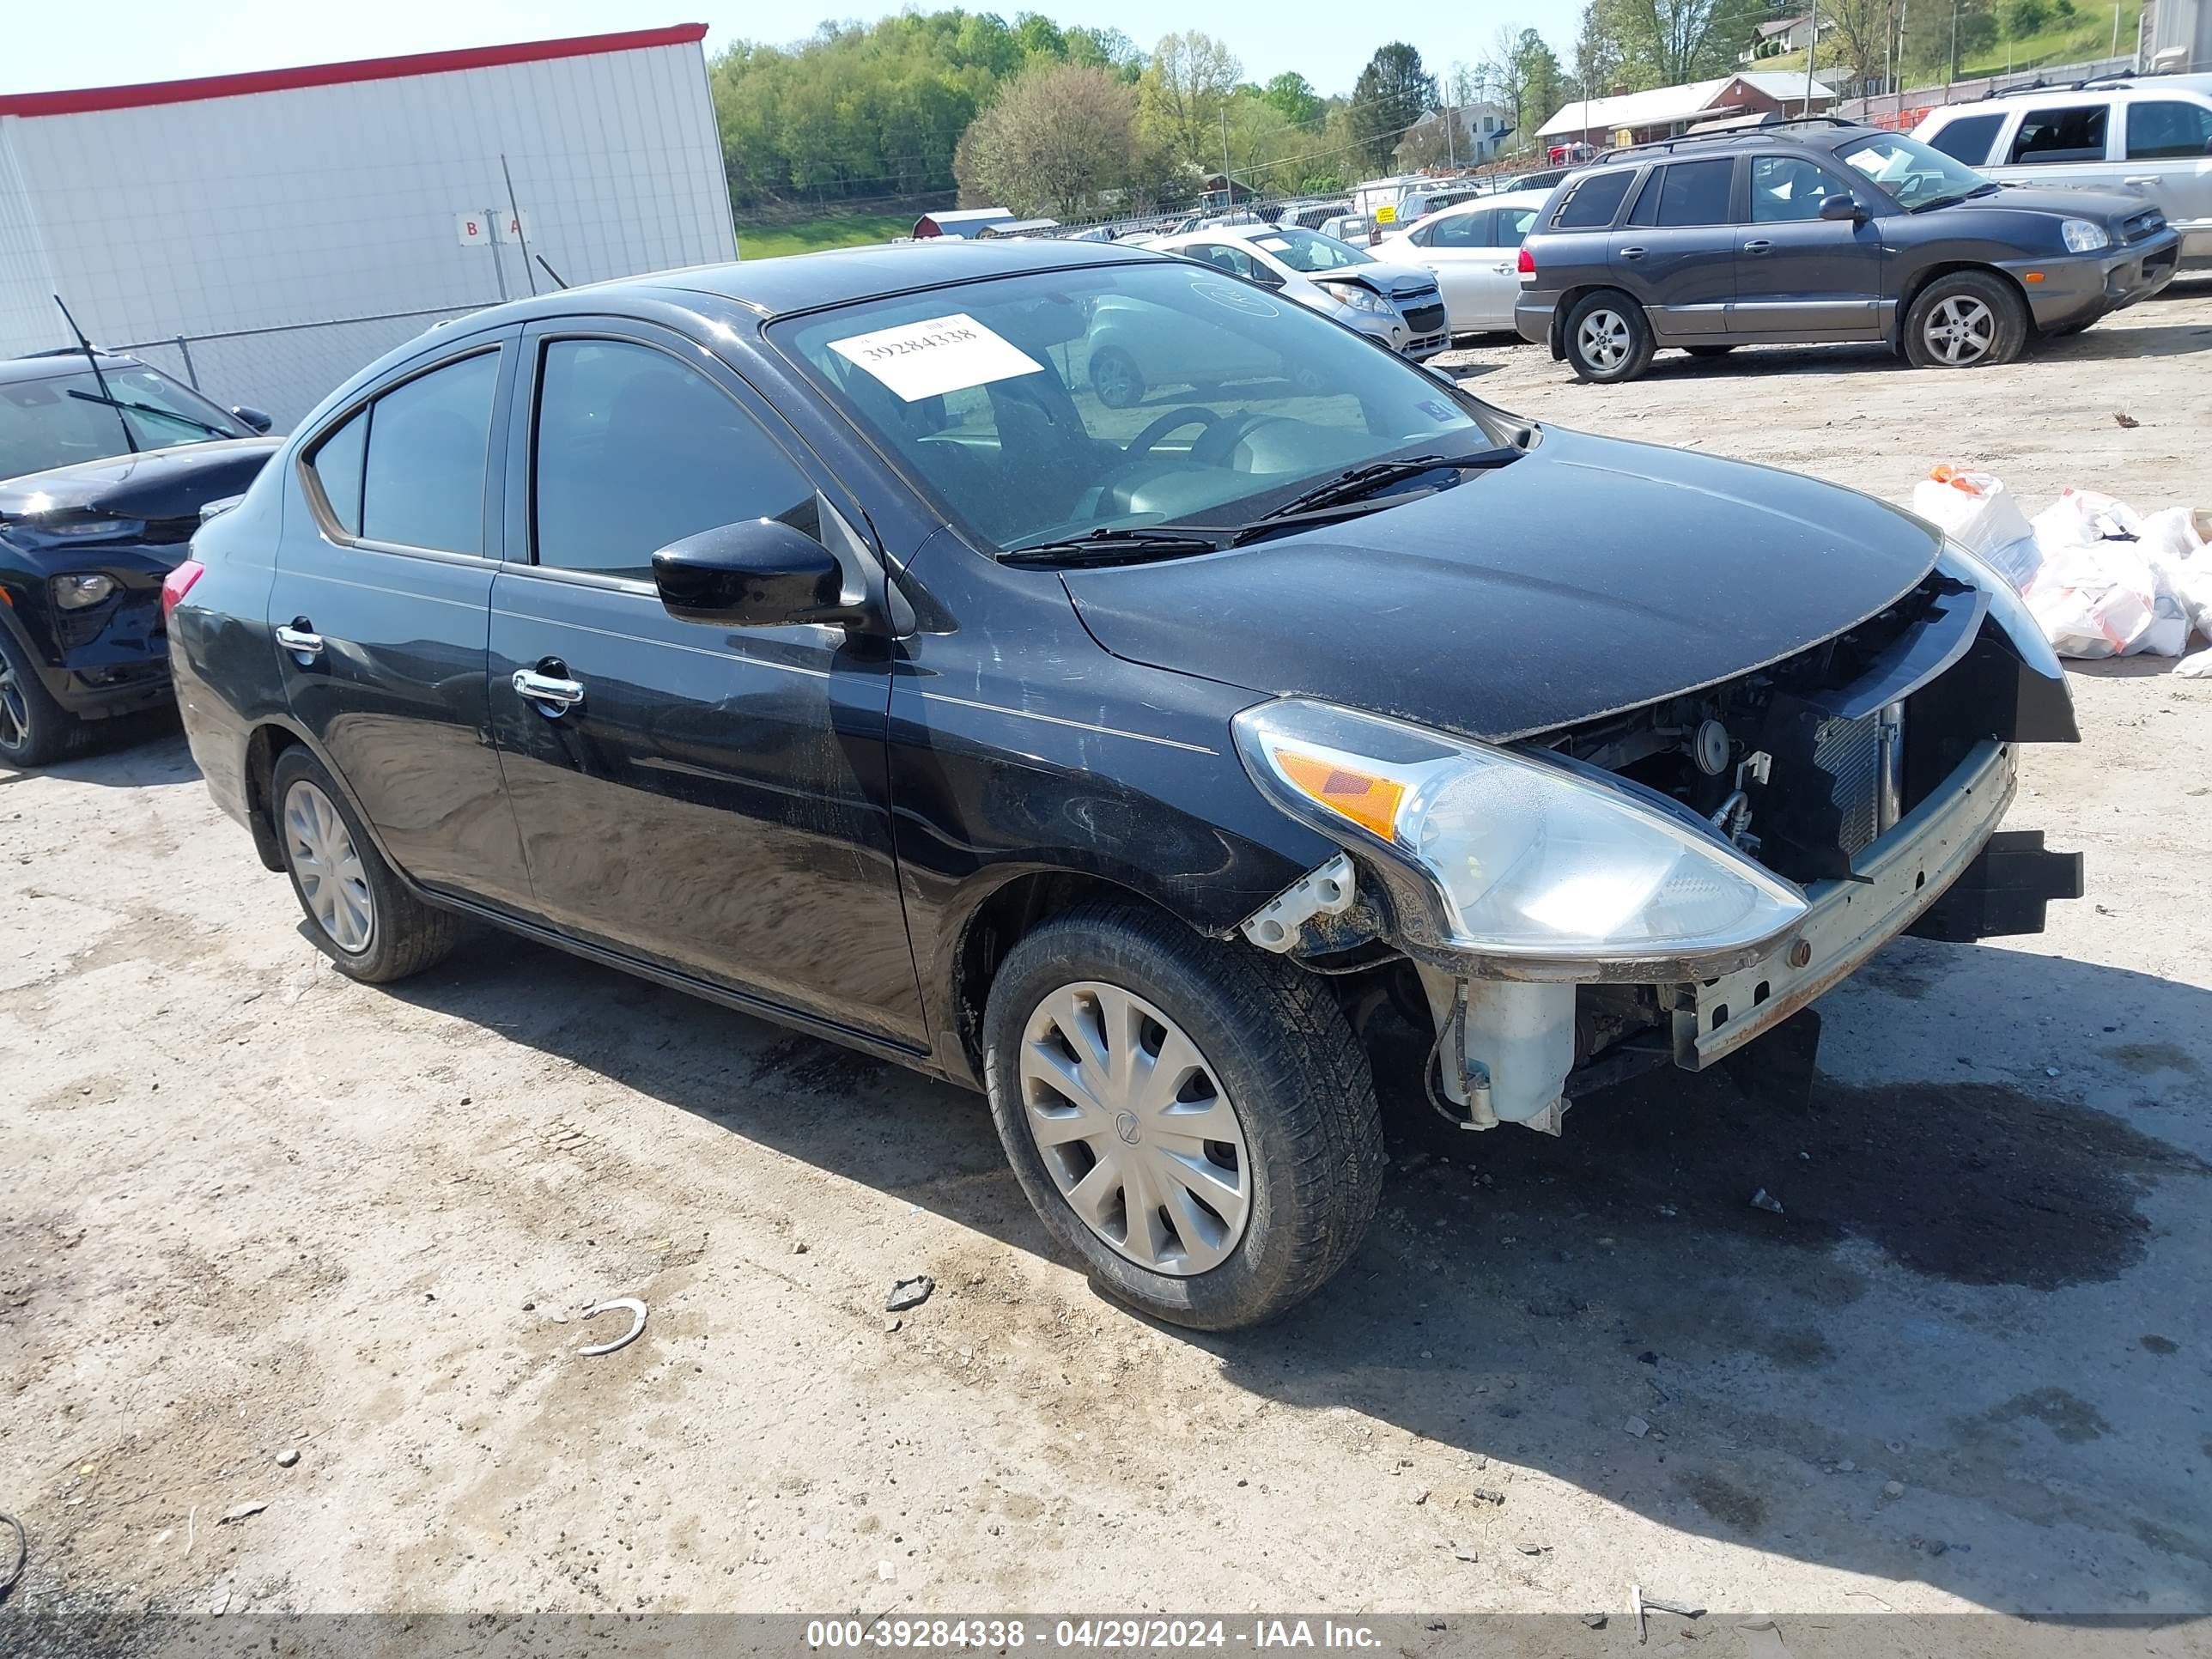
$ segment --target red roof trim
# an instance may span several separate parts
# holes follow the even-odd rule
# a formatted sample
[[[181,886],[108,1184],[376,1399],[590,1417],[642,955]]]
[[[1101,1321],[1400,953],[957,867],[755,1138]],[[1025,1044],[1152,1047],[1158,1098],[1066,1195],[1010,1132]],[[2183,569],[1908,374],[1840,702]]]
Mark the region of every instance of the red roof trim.
[[[46,116],[150,106],[248,94],[406,77],[699,42],[708,31],[703,22],[664,27],[127,86],[0,95],[0,115]]]

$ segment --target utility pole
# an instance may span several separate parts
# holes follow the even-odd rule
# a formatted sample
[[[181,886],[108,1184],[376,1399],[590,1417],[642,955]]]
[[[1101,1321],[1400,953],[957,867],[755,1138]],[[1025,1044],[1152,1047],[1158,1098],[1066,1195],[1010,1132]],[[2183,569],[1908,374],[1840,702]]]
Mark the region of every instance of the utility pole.
[[[1814,82],[1814,69],[1819,29],[1818,5],[1816,0],[1808,17],[1808,38],[1807,50],[1807,67],[1804,100],[1801,114],[1811,116]]]
[[[1960,70],[1959,38],[1958,34],[1959,0],[1953,0],[1952,6],[1951,46],[1949,58],[1949,69],[1946,82],[1947,88],[1957,79]]]

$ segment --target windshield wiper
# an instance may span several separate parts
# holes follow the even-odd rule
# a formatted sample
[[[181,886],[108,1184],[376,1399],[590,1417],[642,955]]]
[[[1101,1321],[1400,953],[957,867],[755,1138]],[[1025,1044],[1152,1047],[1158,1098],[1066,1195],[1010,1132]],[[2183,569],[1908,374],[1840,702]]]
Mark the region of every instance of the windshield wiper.
[[[1214,536],[1144,528],[1100,528],[1080,537],[1043,542],[1010,550],[1000,556],[1000,563],[1019,568],[1076,568],[1138,562],[1221,550],[1224,543]]]
[[[1394,483],[1401,482],[1435,470],[1480,471],[1500,468],[1521,459],[1525,451],[1513,447],[1501,447],[1459,456],[1431,454],[1368,464],[1351,469],[1262,514],[1250,527],[1284,522],[1317,510],[1356,501]]]
[[[183,424],[216,438],[229,438],[237,435],[221,428],[185,415],[139,402],[85,392],[79,389],[70,388],[67,394],[75,398],[136,413],[164,418]]]
[[[1908,211],[1915,214],[1948,207],[1969,199],[1976,199],[2002,189],[2004,185],[1998,181],[1987,181],[1966,191],[1939,196],[1910,208]]]

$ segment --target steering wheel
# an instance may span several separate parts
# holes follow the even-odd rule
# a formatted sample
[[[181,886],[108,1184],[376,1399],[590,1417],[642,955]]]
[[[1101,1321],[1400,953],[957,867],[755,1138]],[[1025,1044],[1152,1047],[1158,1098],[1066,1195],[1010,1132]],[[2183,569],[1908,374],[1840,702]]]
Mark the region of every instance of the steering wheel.
[[[1116,471],[1147,456],[1163,437],[1185,426],[1198,423],[1210,428],[1227,418],[1201,406],[1186,405],[1169,411],[1149,423],[1129,444]]]

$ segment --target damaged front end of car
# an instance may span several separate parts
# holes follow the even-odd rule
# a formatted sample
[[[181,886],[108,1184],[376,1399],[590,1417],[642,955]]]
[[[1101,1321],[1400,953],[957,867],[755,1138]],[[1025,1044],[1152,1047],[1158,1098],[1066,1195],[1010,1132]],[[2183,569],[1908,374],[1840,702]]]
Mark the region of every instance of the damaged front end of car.
[[[1962,550],[1950,546],[1923,579],[1877,614],[1816,646],[1722,683],[1510,744],[1489,744],[1307,698],[1286,697],[1244,711],[1235,732],[1245,769],[1272,800],[1346,848],[1246,920],[1245,938],[1318,970],[1377,987],[1431,1034],[1426,1083],[1432,1100],[1470,1129],[1514,1122],[1557,1134],[1572,1099],[1658,1064],[1700,1071],[1723,1060],[1808,1087],[1817,1023],[1802,1019],[1764,1053],[1746,1047],[1783,1025],[1900,933],[1956,940],[2042,931],[2046,902],[2081,895],[2080,855],[2044,851],[2039,832],[1999,832],[2016,787],[2017,744],[2079,739],[2062,670],[2010,586]]]

